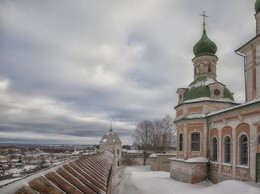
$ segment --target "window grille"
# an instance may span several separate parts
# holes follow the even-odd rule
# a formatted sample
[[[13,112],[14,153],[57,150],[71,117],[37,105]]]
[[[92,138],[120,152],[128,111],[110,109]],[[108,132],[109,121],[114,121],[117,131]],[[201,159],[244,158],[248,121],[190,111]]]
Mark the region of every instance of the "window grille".
[[[243,135],[240,140],[240,147],[241,145],[240,153],[241,165],[246,165],[247,167],[248,163],[248,139],[246,135]]]
[[[212,143],[212,153],[213,153],[212,157],[212,161],[217,161],[217,139],[218,138],[214,137]]]
[[[200,151],[200,133],[192,133],[191,136],[191,151]]]
[[[182,152],[183,150],[183,134],[180,134],[179,137],[179,152]]]
[[[231,141],[230,137],[226,137],[225,140],[224,144],[225,148],[225,163],[230,163],[231,161]]]

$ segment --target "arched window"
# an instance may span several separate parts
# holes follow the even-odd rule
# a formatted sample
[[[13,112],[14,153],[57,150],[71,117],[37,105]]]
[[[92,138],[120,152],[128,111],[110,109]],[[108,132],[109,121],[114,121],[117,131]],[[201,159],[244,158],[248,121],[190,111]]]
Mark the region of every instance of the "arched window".
[[[217,149],[218,151],[217,147],[218,147],[217,143],[217,139],[215,136],[212,141],[212,161],[217,161],[217,151],[218,153]]]
[[[196,133],[192,133],[191,136],[191,151],[200,151],[200,133],[198,132],[194,132]]]
[[[118,148],[117,151],[117,155],[121,154],[120,153]]]
[[[246,135],[242,135],[240,139],[240,161],[241,165],[246,165],[247,167],[248,163],[248,139]]]
[[[211,72],[211,64],[208,64],[208,72]]]
[[[226,163],[230,163],[231,161],[231,140],[229,136],[227,136],[224,141],[224,162]]]
[[[260,134],[258,137],[258,144],[260,144]]]
[[[183,134],[180,134],[179,137],[179,152],[182,152],[183,150]]]

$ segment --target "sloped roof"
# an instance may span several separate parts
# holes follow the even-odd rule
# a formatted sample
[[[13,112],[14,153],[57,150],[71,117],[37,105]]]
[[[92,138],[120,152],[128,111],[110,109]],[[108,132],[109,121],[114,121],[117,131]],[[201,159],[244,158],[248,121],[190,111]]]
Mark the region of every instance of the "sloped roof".
[[[63,165],[58,166],[17,181],[1,188],[0,189],[0,193],[10,193],[25,194],[50,193],[55,194],[70,193],[77,194],[81,193],[96,194],[96,193],[101,194],[107,193],[108,186],[109,182],[110,173],[114,156],[111,151],[107,151],[102,153],[96,154],[92,154],[81,157],[81,158]]]
[[[233,95],[228,89],[225,85],[212,78],[204,77],[200,77],[196,79],[188,86],[188,87],[186,92],[184,93],[183,100],[184,102],[190,100],[206,97],[210,98],[210,92],[209,85],[211,84],[218,83],[224,86],[224,99],[228,99],[234,101]]]

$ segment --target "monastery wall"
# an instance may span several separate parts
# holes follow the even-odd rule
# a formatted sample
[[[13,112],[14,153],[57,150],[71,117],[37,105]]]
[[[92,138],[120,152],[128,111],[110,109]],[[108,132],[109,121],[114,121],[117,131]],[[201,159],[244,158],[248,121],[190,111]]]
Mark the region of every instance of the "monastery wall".
[[[203,163],[195,162],[189,162],[174,160],[175,161],[171,161],[170,172],[170,177],[177,180],[188,183],[194,184],[207,180],[207,162],[201,162]]]
[[[255,169],[256,163],[256,153],[260,151],[260,144],[259,140],[260,132],[260,107],[259,103],[246,106],[245,105],[240,108],[221,113],[221,114],[213,116],[209,118],[210,128],[210,141],[209,146],[210,152],[210,156],[211,160],[213,156],[213,147],[212,141],[215,136],[217,139],[217,161],[211,161],[211,178],[214,183],[219,182],[226,180],[232,179],[246,181],[255,181],[256,173]],[[241,138],[244,134],[248,139],[248,165],[241,165]],[[231,140],[231,151],[230,162],[228,163],[225,162],[225,138],[228,136]]]

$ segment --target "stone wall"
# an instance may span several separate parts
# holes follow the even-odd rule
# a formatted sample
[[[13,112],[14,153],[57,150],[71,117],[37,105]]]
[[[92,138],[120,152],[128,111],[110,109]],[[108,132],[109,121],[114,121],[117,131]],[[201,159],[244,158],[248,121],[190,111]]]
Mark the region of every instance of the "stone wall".
[[[170,172],[170,162],[169,158],[175,157],[177,155],[175,154],[157,154],[157,157],[151,158],[150,167],[151,170],[156,171],[161,171]]]
[[[170,177],[177,180],[188,183],[194,184],[207,180],[207,162],[200,163],[184,162],[186,161],[171,160],[170,173]]]

